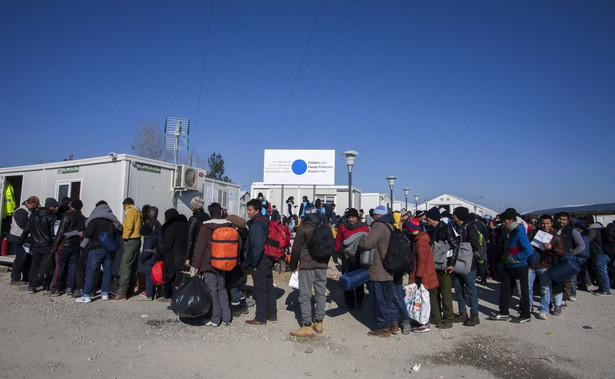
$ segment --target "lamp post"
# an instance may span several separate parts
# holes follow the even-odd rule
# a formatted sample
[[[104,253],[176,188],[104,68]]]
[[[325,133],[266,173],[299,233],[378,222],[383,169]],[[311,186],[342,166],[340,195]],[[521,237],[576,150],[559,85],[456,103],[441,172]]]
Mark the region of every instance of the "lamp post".
[[[395,176],[390,176],[386,178],[390,187],[390,193],[391,209],[390,207],[391,213],[393,210],[393,188],[396,178]]]
[[[404,191],[405,199],[405,206],[406,212],[408,209],[408,197],[410,190],[410,188],[404,188],[403,191]]]
[[[349,150],[342,153],[345,157],[346,162],[348,169],[348,209],[352,208],[352,170],[356,157],[358,154],[358,152],[353,150]]]
[[[415,194],[414,196],[415,202],[415,215],[418,210],[418,204],[419,194]]]
[[[475,214],[476,212],[477,207],[476,204],[477,200],[483,199],[484,197],[485,196],[482,196],[475,198],[473,204],[473,208]]]
[[[427,200],[424,201],[425,205],[425,213],[427,210],[427,202],[428,204]]]

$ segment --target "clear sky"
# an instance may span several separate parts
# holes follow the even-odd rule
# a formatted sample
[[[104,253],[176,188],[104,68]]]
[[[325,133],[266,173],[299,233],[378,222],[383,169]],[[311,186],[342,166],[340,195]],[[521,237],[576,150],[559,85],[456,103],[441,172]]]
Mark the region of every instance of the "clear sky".
[[[512,205],[518,210],[615,201],[615,86],[615,1],[341,1],[292,1],[218,0],[211,6],[210,1],[51,1],[3,0],[0,4],[0,111],[2,130],[0,167],[64,160],[72,152],[74,159],[128,152],[139,120],[154,120],[162,126],[167,115],[192,119],[191,145],[202,157],[218,151],[225,160],[226,175],[247,190],[252,182],[263,180],[263,149],[336,149],[336,184],[347,184],[347,172],[342,151],[358,150],[352,183],[365,192],[389,193],[386,176],[396,175],[395,198],[403,199],[403,186],[427,199],[445,192],[471,200],[482,196],[481,203],[497,211]]]

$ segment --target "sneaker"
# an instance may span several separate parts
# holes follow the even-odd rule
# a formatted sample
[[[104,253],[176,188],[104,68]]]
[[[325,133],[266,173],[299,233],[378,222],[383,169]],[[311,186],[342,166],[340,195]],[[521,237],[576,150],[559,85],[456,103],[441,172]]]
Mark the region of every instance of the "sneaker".
[[[53,297],[58,297],[64,294],[63,292],[52,292],[51,295]]]
[[[552,314],[555,316],[560,316],[562,313],[562,308],[561,306],[558,306],[554,307]]]
[[[403,335],[407,335],[410,334],[411,330],[411,326],[410,322],[406,321],[403,321],[401,325],[401,330]]]
[[[44,296],[51,296],[53,293],[50,291],[45,291],[41,294]]]
[[[220,325],[221,324],[213,323],[211,320],[209,321],[204,325],[206,326],[219,327]]]
[[[568,300],[572,302],[576,302],[576,296],[570,296]]]
[[[108,294],[106,295],[101,295],[101,299],[104,301],[105,301],[109,300],[109,296]]]
[[[137,299],[139,301],[151,301],[152,299],[148,297],[144,294],[143,293],[139,295]]]
[[[548,316],[546,312],[542,311],[541,310],[537,316],[537,318],[543,320],[547,320],[548,318]]]
[[[398,322],[393,322],[390,328],[390,330],[391,334],[395,334],[399,333],[400,329]]]
[[[453,327],[453,324],[451,323],[441,323],[436,325],[436,328],[441,329],[449,329]]]
[[[518,317],[513,319],[512,322],[515,323],[527,323],[531,321],[531,318],[529,317],[524,316],[520,316]]]
[[[89,297],[83,296],[75,300],[78,303],[89,303],[91,302],[91,298]]]
[[[37,291],[34,290],[36,289],[32,287],[28,287],[28,292],[29,294],[33,294]]]
[[[229,322],[223,322],[223,324],[221,325],[226,326],[230,326],[231,323]]]
[[[66,293],[67,296],[73,296],[73,289],[71,288],[67,288]]]
[[[420,325],[422,326],[412,328],[411,331],[417,333],[423,333],[428,332],[431,330],[429,324],[423,324],[425,325]]]
[[[498,312],[498,313],[490,315],[488,318],[489,320],[498,321],[509,321],[511,317],[508,315],[502,314]]]
[[[598,291],[593,291],[593,294],[599,296],[609,296],[612,294],[605,292],[607,291],[600,291],[596,290]]]

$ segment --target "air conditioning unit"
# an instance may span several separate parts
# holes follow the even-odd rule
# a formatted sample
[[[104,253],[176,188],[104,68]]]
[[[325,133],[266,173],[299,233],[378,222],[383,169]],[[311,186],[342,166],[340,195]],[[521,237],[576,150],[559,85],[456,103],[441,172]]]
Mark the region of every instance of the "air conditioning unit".
[[[198,180],[199,174],[197,168],[182,165],[176,168],[175,172],[174,189],[198,190]]]

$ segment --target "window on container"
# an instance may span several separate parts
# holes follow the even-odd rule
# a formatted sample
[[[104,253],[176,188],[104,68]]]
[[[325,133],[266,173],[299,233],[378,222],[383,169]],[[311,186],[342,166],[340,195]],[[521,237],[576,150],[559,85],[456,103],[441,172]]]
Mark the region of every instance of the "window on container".
[[[76,181],[74,182],[69,182],[59,183],[57,187],[57,200],[60,201],[64,198],[67,197],[74,199],[80,198],[81,186],[81,181]]]

